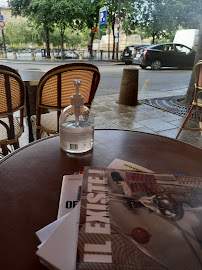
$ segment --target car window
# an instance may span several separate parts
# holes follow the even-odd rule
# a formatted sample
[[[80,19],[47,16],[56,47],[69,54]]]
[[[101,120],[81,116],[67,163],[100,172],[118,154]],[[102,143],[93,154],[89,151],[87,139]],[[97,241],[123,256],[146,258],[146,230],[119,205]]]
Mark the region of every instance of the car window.
[[[174,51],[174,47],[173,44],[165,44],[163,50],[166,51],[173,52]]]
[[[160,46],[156,46],[151,49],[163,50],[163,45],[158,45]]]
[[[191,52],[191,48],[190,50],[189,48],[182,45],[176,45],[176,51],[180,53],[185,53],[187,55]]]

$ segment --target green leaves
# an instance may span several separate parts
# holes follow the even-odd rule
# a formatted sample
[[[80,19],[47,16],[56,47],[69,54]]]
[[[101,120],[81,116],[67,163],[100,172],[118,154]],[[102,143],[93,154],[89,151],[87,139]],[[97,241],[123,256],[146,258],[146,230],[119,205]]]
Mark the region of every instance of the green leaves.
[[[141,27],[143,31],[147,31],[149,35],[153,37],[153,41],[161,36],[165,36],[175,31],[180,27],[187,28],[198,28],[200,20],[199,4],[200,0],[196,0],[192,1],[188,0],[139,0],[135,2],[135,7],[134,12],[136,16],[135,20],[135,24],[140,27]]]

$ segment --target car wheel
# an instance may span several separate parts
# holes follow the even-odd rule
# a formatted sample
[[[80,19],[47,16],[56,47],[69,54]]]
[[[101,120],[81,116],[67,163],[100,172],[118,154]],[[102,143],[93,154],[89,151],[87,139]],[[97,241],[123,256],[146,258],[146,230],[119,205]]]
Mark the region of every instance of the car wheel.
[[[143,69],[146,69],[147,66],[143,65],[139,66]]]
[[[129,61],[127,61],[126,60],[125,65],[131,65],[133,63]]]
[[[161,67],[161,61],[160,60],[156,60],[152,62],[151,67],[152,70],[159,70]]]

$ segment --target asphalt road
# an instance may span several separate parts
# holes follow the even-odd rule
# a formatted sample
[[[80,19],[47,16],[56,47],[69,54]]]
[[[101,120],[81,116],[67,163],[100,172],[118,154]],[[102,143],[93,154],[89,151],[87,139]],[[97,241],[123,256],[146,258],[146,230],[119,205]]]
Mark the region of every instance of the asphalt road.
[[[184,88],[184,95],[188,86],[191,75],[191,70],[166,69],[162,69],[158,71],[154,71],[149,68],[145,70],[143,70],[137,66],[127,66],[123,64],[119,63],[105,62],[91,61],[93,62],[87,61],[90,63],[92,63],[98,66],[101,74],[101,78],[99,86],[96,95],[107,95],[118,94],[120,90],[121,83],[123,70],[125,68],[139,68],[139,84],[138,91],[140,92],[144,91],[145,93],[151,91],[162,92],[171,91],[175,90],[175,92],[179,91],[179,94],[181,94]],[[0,63],[10,66],[17,69],[39,68],[45,72],[56,66],[67,63],[72,61],[59,62],[35,61],[24,61],[22,60],[14,61],[7,59],[3,60],[0,60]]]
[[[139,71],[139,92],[144,91],[169,91],[178,90],[181,92],[184,88],[186,93],[186,90],[189,84],[190,79],[191,75],[191,70],[164,69],[158,71],[154,71],[150,69],[143,70],[140,68]],[[101,66],[99,67],[101,74],[101,81],[99,85],[99,90],[97,95],[104,95],[108,94],[119,93],[121,82],[123,70],[125,68],[138,68],[140,67],[134,65],[132,66],[118,65],[113,66]]]

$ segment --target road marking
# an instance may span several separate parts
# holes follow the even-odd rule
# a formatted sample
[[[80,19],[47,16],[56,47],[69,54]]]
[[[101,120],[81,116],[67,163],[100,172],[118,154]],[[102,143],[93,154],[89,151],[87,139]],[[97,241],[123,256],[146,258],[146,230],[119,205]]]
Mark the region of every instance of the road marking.
[[[99,89],[96,91],[100,91],[113,92],[119,92],[121,91],[115,90],[107,90],[103,89]]]
[[[150,81],[150,79],[147,79],[144,84],[141,90],[141,92],[147,91],[146,90]]]

